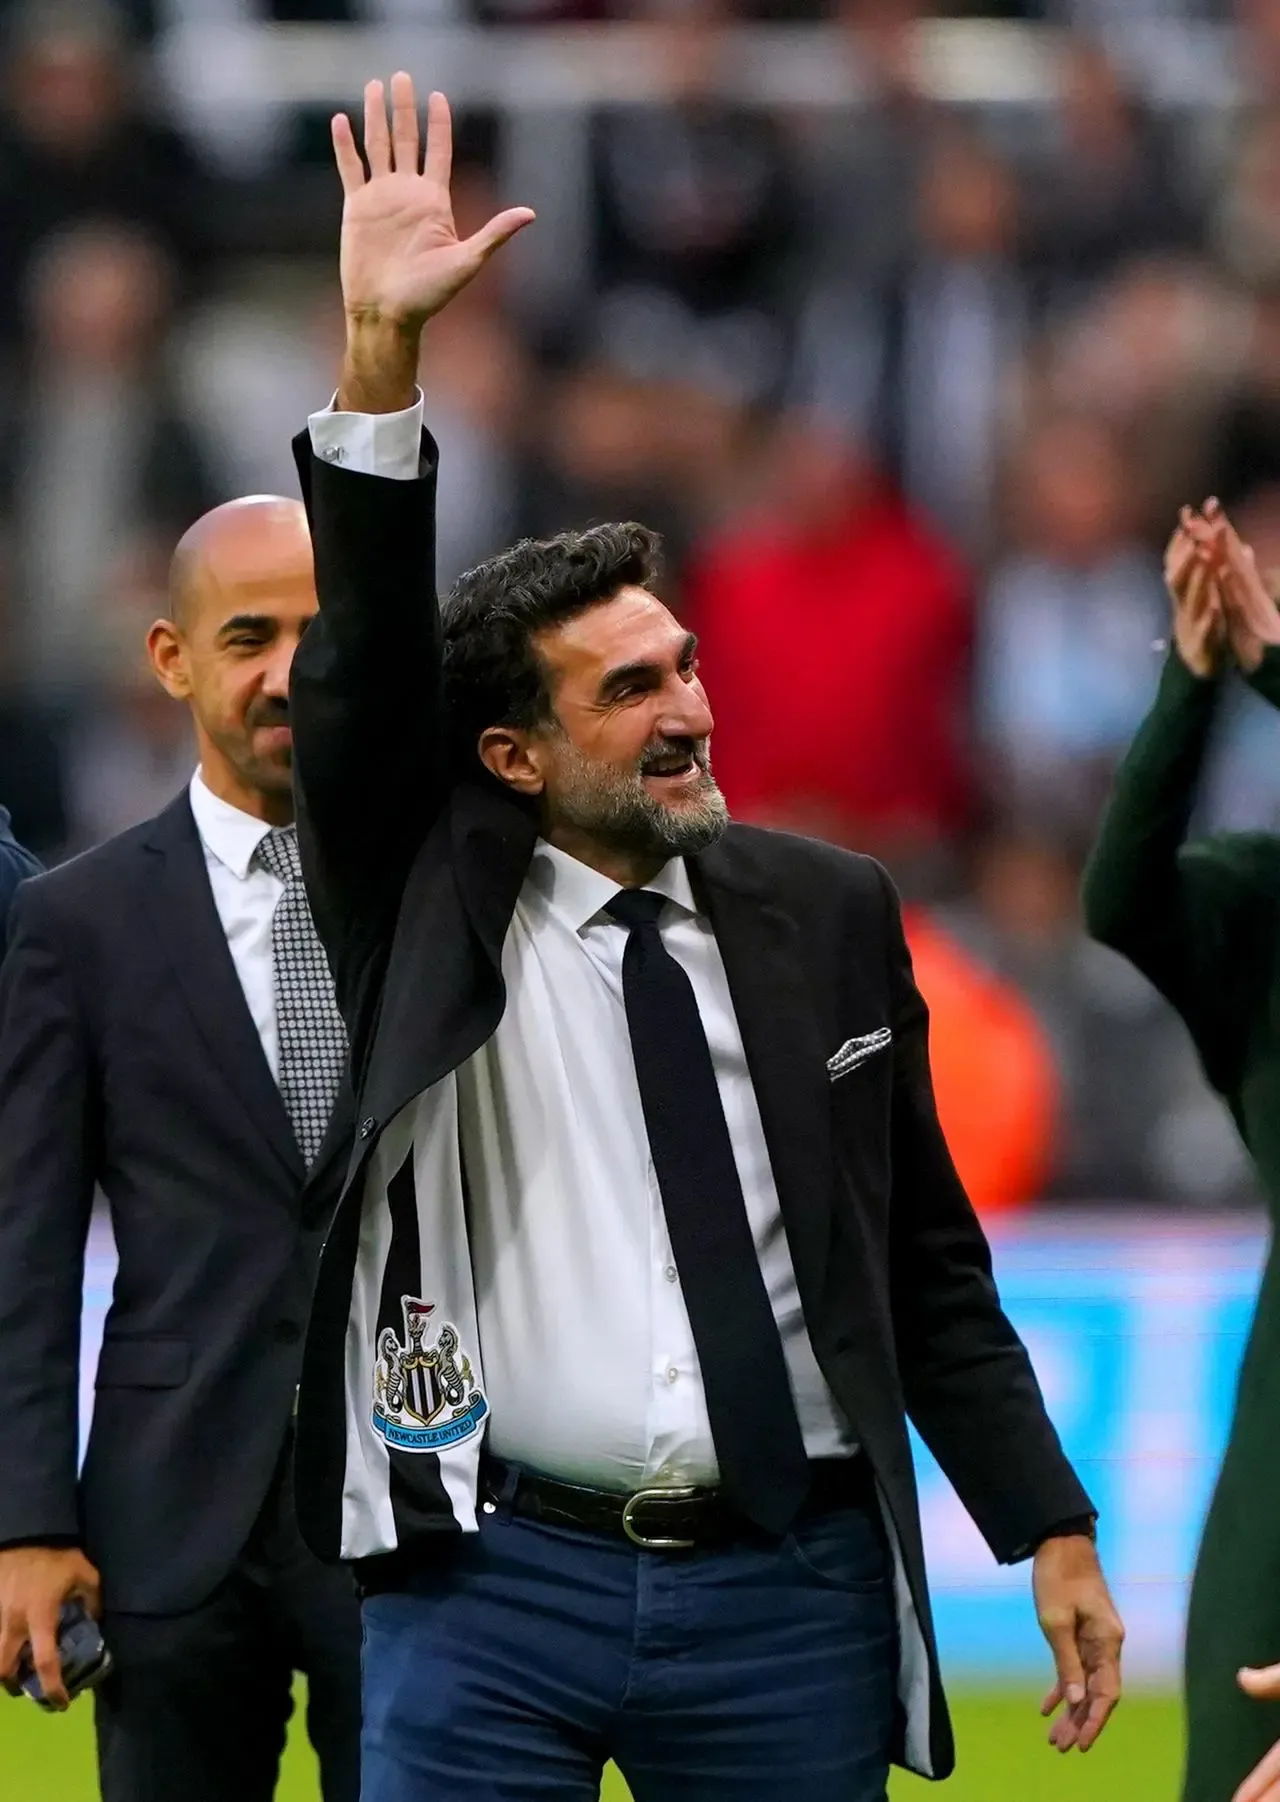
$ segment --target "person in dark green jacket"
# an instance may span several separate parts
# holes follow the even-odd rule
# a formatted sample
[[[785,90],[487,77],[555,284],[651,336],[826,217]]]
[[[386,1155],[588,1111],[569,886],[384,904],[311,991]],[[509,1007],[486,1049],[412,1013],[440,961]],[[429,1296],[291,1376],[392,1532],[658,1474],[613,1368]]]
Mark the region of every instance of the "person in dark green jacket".
[[[1212,501],[1201,515],[1186,509],[1166,555],[1166,579],[1173,601],[1173,641],[1155,702],[1123,762],[1084,880],[1084,916],[1089,933],[1126,956],[1178,1010],[1191,1032],[1209,1082],[1226,1100],[1257,1168],[1274,1222],[1280,1215],[1280,837],[1256,832],[1190,840],[1189,825],[1227,672],[1234,664],[1252,688],[1280,708],[1280,617],[1251,556]],[[1234,1424],[1203,1535],[1191,1594],[1185,1660],[1188,1739],[1182,1802],[1230,1802],[1280,1733],[1280,1700],[1258,1700],[1265,1687],[1237,1673],[1280,1657],[1280,1256],[1272,1249],[1240,1377]],[[1250,1802],[1280,1802],[1266,1781],[1249,1791]]]

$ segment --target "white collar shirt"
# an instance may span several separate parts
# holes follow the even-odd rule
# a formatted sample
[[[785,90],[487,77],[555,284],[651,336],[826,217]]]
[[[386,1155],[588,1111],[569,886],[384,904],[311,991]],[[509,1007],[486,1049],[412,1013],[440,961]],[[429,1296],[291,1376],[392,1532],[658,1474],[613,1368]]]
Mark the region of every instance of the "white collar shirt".
[[[603,912],[619,885],[547,843],[538,844],[502,952],[508,1005],[495,1035],[459,1073],[460,1117],[482,1356],[491,1407],[490,1446],[496,1455],[562,1479],[621,1491],[650,1483],[714,1483],[718,1473],[698,1360],[648,1143],[624,1008],[621,970],[628,930]],[[758,1108],[720,954],[709,920],[698,909],[685,863],[677,858],[647,886],[669,898],[659,924],[664,946],[689,976],[707,1038],[755,1245],[783,1345],[806,1447],[812,1457],[838,1456],[851,1449],[847,1428],[817,1365],[804,1323]]]
[[[254,855],[270,825],[214,795],[197,769],[189,788],[190,804],[202,846],[214,902],[241,987],[273,1078],[279,1079],[279,1042],[274,984],[272,921],[284,885],[275,875],[254,863]]]

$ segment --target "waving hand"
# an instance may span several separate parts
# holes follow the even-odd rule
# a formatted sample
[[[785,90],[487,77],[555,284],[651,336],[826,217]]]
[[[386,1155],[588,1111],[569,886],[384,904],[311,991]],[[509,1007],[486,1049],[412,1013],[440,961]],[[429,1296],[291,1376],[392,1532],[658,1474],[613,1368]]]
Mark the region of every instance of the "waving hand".
[[[382,82],[372,80],[365,88],[364,137],[367,175],[347,115],[338,113],[332,121],[333,148],[345,196],[341,244],[341,277],[346,314],[421,325],[473,279],[490,256],[535,217],[529,208],[514,208],[499,213],[469,239],[458,239],[451,200],[452,133],[450,110],[443,93],[430,94],[426,148],[423,160],[414,83],[406,73],[397,73],[390,82],[391,120],[389,128]]]
[[[535,217],[529,208],[505,209],[469,238],[458,238],[451,201],[452,133],[449,105],[441,93],[430,95],[424,158],[412,78],[402,72],[392,76],[390,124],[382,81],[367,83],[364,99],[364,161],[347,115],[338,113],[331,122],[335,158],[344,193],[340,264],[348,346],[339,389],[339,407],[355,411],[388,412],[407,406],[414,394],[419,337],[424,324],[474,279],[489,257]]]

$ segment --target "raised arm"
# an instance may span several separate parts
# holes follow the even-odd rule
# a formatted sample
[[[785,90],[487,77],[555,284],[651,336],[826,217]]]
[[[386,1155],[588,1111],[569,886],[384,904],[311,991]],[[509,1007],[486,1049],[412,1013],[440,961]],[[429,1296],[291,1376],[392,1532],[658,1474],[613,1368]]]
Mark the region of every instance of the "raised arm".
[[[333,119],[333,146],[344,193],[340,268],[348,337],[335,410],[295,442],[313,538],[320,613],[294,659],[292,702],[300,840],[313,912],[335,969],[340,999],[349,1011],[371,962],[387,945],[407,871],[448,789],[441,693],[441,635],[434,581],[435,449],[425,437],[416,456],[417,367],[422,329],[478,272],[490,255],[533,217],[526,208],[503,212],[467,241],[457,238],[450,199],[451,124],[445,97],[432,94],[424,161],[413,82],[401,73],[391,79],[391,124],[381,81],[365,89],[364,136],[367,174],[346,115]]]
[[[1127,957],[1185,1018],[1214,1087],[1229,1088],[1241,1031],[1235,977],[1248,927],[1249,886],[1229,842],[1188,843],[1188,830],[1219,701],[1229,648],[1221,592],[1208,552],[1222,521],[1211,507],[1205,520],[1186,509],[1166,555],[1165,576],[1174,604],[1174,641],[1155,701],[1120,768],[1083,883],[1083,918],[1091,936]]]
[[[1148,977],[1182,1015],[1193,1035],[1211,1081],[1222,1090],[1230,1088],[1245,1027],[1252,894],[1251,861],[1241,840],[1188,841],[1189,826],[1218,705],[1229,650],[1243,650],[1241,625],[1228,618],[1220,573],[1225,523],[1212,502],[1203,518],[1185,511],[1166,558],[1166,578],[1173,601],[1173,647],[1163,673],[1157,699],[1121,766],[1084,879],[1084,922],[1092,936],[1123,954]]]

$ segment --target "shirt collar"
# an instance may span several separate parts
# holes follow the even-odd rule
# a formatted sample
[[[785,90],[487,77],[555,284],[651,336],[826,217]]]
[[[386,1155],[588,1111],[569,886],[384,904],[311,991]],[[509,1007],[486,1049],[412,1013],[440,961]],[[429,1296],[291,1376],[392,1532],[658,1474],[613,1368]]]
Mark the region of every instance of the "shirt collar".
[[[620,890],[615,881],[544,840],[538,840],[528,880],[546,905],[555,910],[578,934],[597,917]],[[663,895],[690,914],[696,914],[698,910],[684,858],[673,858],[645,887]]]
[[[256,849],[271,829],[268,824],[216,796],[203,781],[201,770],[197,769],[192,778],[189,791],[190,803],[199,835],[206,849],[240,880],[246,880]]]

